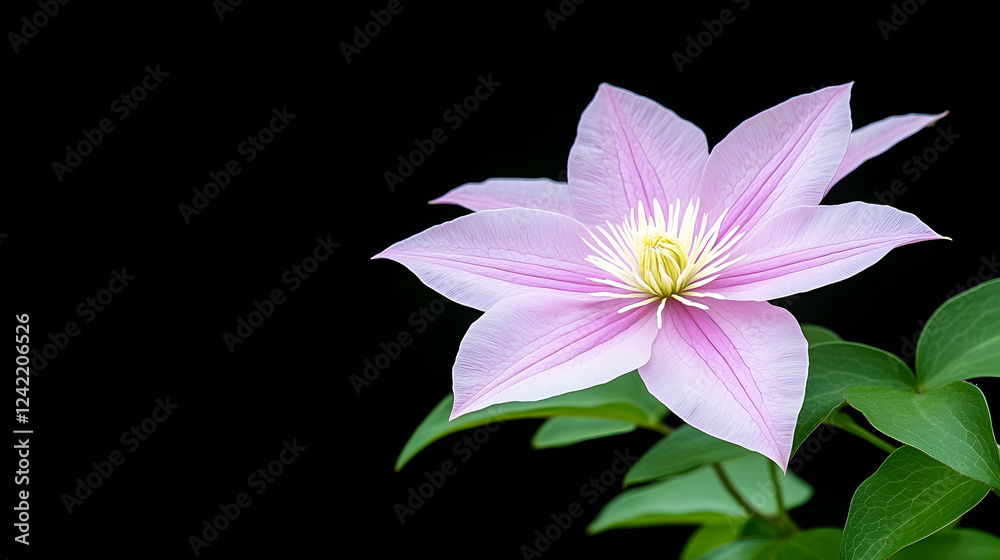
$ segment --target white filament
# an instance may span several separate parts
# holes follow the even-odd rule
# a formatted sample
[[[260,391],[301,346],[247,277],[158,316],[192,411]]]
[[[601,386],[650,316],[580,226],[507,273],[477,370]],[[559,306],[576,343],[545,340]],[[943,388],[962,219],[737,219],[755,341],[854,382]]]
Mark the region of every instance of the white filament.
[[[669,206],[666,217],[657,201],[653,199],[653,216],[647,217],[641,201],[638,207],[638,222],[634,208],[630,213],[629,219],[618,225],[606,222],[608,229],[597,227],[604,240],[591,231],[594,245],[588,239],[583,240],[595,254],[587,257],[587,261],[609,274],[613,278],[589,278],[589,280],[621,290],[591,293],[595,296],[615,298],[643,298],[617,310],[621,313],[659,301],[657,312],[657,326],[662,329],[662,311],[668,298],[699,309],[708,309],[707,305],[696,300],[705,298],[726,299],[720,294],[697,289],[705,287],[718,277],[721,271],[742,259],[745,255],[732,259],[729,252],[744,234],[735,226],[720,238],[721,224],[728,210],[724,211],[708,228],[708,214],[704,213],[696,235],[700,200],[690,201],[682,217],[680,210],[680,200]]]

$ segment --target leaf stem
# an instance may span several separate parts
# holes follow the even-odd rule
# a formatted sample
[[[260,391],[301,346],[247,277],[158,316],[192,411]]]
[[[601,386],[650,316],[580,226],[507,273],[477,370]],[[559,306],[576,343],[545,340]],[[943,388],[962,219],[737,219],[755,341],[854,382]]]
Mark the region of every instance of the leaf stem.
[[[637,426],[646,429],[656,432],[665,436],[670,435],[675,430],[665,423],[661,422],[652,422],[650,423],[637,423]]]
[[[831,416],[825,420],[825,423],[844,430],[870,443],[876,447],[890,454],[897,450],[897,448],[859,425],[849,416],[845,414],[839,414],[835,417]]]
[[[723,485],[726,489],[740,505],[752,515],[758,516],[767,520],[777,525],[778,520],[771,516],[765,514],[757,509],[744,498],[735,487],[732,482],[719,463],[712,463],[712,466]]]
[[[780,484],[778,473],[778,468],[776,464],[770,462],[770,469],[772,482],[775,489],[775,494],[779,515],[779,519],[783,522],[794,532],[801,532],[801,528],[795,523],[788,513],[783,500],[782,490]]]

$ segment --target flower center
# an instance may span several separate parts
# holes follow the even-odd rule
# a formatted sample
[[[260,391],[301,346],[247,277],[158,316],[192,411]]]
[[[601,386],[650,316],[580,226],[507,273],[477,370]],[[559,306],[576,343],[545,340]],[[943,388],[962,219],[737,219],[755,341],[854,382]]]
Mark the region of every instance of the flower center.
[[[638,249],[639,270],[648,272],[649,280],[649,286],[656,294],[666,297],[671,296],[675,291],[680,274],[687,266],[687,255],[686,250],[678,240],[664,232],[652,230],[644,233],[640,242],[642,247]]]
[[[584,239],[588,246],[596,254],[588,256],[586,260],[615,278],[590,278],[589,280],[612,287],[616,291],[598,292],[590,295],[615,298],[642,298],[639,302],[624,306],[618,313],[659,301],[657,316],[658,327],[662,327],[662,311],[667,300],[672,298],[684,304],[702,309],[709,309],[706,305],[696,300],[706,298],[724,299],[722,295],[701,290],[717,278],[723,269],[740,260],[743,256],[731,260],[729,252],[743,235],[736,225],[720,238],[720,228],[727,211],[723,212],[710,228],[707,213],[702,215],[697,233],[700,200],[690,201],[684,214],[680,213],[681,201],[669,206],[666,217],[656,199],[653,199],[653,216],[647,217],[641,201],[638,207],[638,222],[634,208],[627,220],[620,226],[607,222],[608,230],[598,227],[603,239],[591,232],[595,245]]]

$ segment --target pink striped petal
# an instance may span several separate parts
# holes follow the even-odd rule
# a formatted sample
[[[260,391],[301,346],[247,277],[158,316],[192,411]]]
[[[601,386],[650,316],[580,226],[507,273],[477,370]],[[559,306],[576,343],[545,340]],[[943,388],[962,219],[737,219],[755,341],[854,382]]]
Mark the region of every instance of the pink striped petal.
[[[646,209],[652,208],[652,201],[655,197],[665,206],[679,197],[686,202],[694,197],[708,154],[706,138],[700,129],[652,100],[603,83],[582,116],[576,139],[569,156],[568,175],[573,208],[578,219],[587,226],[604,225],[605,221],[620,223],[641,201]]]
[[[762,224],[733,249],[733,255],[748,255],[710,284],[711,290],[729,299],[763,301],[807,291],[851,277],[878,261],[893,248],[913,242],[943,238],[913,215],[889,206],[853,202],[835,206],[805,206],[790,209]]]
[[[514,401],[535,401],[605,383],[646,363],[650,355],[650,348],[657,332],[655,306],[649,305],[622,313],[616,311],[631,302],[574,295],[527,294],[499,301],[471,326],[461,344],[453,371],[455,402],[451,418],[498,403]]]
[[[743,122],[721,141],[710,154],[701,183],[700,195],[703,209],[715,217],[728,207],[728,213],[722,225],[723,234],[736,224],[745,232],[766,218],[793,206],[818,204],[843,160],[849,141],[851,126],[849,103],[851,84],[845,84],[794,97]]]
[[[480,183],[468,183],[452,190],[440,198],[430,201],[431,204],[453,204],[462,206],[473,211],[519,207],[546,210],[573,217],[572,206],[570,200],[568,184],[546,179],[516,179],[494,178]]]
[[[808,369],[807,343],[795,318],[787,311],[764,302],[715,301],[706,312],[671,300],[663,311],[663,329],[654,342],[649,362],[638,370],[650,392],[687,423],[713,436],[761,453],[785,470],[789,459],[797,417],[803,401]]]
[[[937,115],[921,114],[911,114],[894,116],[875,122],[856,130],[851,133],[848,149],[843,161],[837,171],[826,192],[843,177],[868,160],[886,151],[900,141],[912,135],[922,128],[930,126],[948,114],[948,110]]]
[[[388,258],[404,264],[427,285],[451,300],[476,309],[486,310],[502,298],[539,291],[556,292],[589,292],[600,291],[601,286],[585,279],[599,275],[601,271],[584,260],[590,252],[581,238],[589,235],[587,229],[573,218],[537,209],[512,208],[478,212],[435,226],[393,245],[373,258]]]

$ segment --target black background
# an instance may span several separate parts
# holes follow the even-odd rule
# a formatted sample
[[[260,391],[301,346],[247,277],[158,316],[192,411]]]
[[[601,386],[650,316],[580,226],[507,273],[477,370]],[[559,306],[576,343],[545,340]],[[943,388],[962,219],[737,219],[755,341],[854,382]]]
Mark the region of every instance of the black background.
[[[467,211],[425,203],[461,184],[499,176],[561,178],[580,114],[603,81],[648,96],[704,129],[711,147],[739,122],[796,94],[853,80],[852,112],[855,128],[896,113],[952,111],[937,127],[950,127],[957,139],[915,182],[903,165],[933,146],[936,130],[924,130],[852,173],[823,202],[890,203],[954,239],[899,248],[861,275],[785,302],[800,321],[826,325],[849,339],[900,353],[932,311],[951,295],[976,283],[997,252],[991,68],[974,60],[993,60],[994,15],[956,3],[929,0],[886,38],[876,22],[891,18],[895,4],[875,1],[855,9],[836,3],[703,2],[680,9],[602,0],[563,4],[565,19],[550,22],[545,13],[561,9],[556,0],[525,7],[409,2],[357,52],[345,57],[344,48],[387,2],[323,4],[246,1],[222,15],[207,0],[195,3],[68,3],[15,52],[9,37],[4,57],[6,123],[0,233],[5,315],[29,313],[33,348],[39,349],[73,320],[81,330],[31,381],[31,547],[36,556],[83,550],[111,557],[193,557],[188,538],[242,491],[254,501],[200,556],[208,558],[286,554],[383,557],[423,551],[439,557],[515,558],[571,502],[584,502],[584,516],[545,552],[545,558],[626,555],[644,551],[675,558],[691,528],[654,528],[585,536],[582,528],[618,490],[610,489],[593,505],[580,498],[580,486],[612,465],[616,450],[638,455],[657,439],[652,433],[635,433],[558,450],[532,451],[527,443],[540,421],[507,422],[464,462],[452,450],[461,434],[436,443],[396,474],[392,464],[415,426],[450,389],[450,368],[462,336],[479,313],[452,303],[421,333],[409,319],[438,296],[397,263],[368,259],[392,243]],[[842,526],[853,489],[878,467],[885,454],[848,435],[837,435],[798,472],[816,487],[816,499],[794,515],[805,526]],[[295,118],[188,224],[178,208],[239,153],[238,146],[284,106]],[[288,298],[232,354],[221,337],[276,288]],[[402,525],[394,508],[447,459],[459,462],[456,473]],[[448,138],[393,192],[382,175],[439,126]],[[114,450],[124,451],[125,461],[69,515],[62,498]],[[106,117],[116,126],[61,182],[51,166]],[[133,453],[119,437],[167,397],[180,407]],[[351,380],[403,330],[415,340],[358,394]],[[75,311],[122,267],[136,278],[88,323]],[[680,72],[672,57],[727,8],[736,18]],[[248,484],[249,475],[278,457],[285,440],[306,448],[259,496]],[[480,75],[501,84],[456,130],[443,120],[445,110],[474,92]],[[281,275],[311,254],[320,236],[340,245],[294,292]],[[170,74],[122,121],[110,106],[140,83],[149,65]],[[19,33],[40,5],[22,0],[4,3],[3,31]],[[967,516],[967,525],[990,528],[998,507],[993,496]],[[979,383],[993,406],[1000,404],[1000,384],[990,378]],[[903,194],[876,196],[897,179],[907,187]]]

